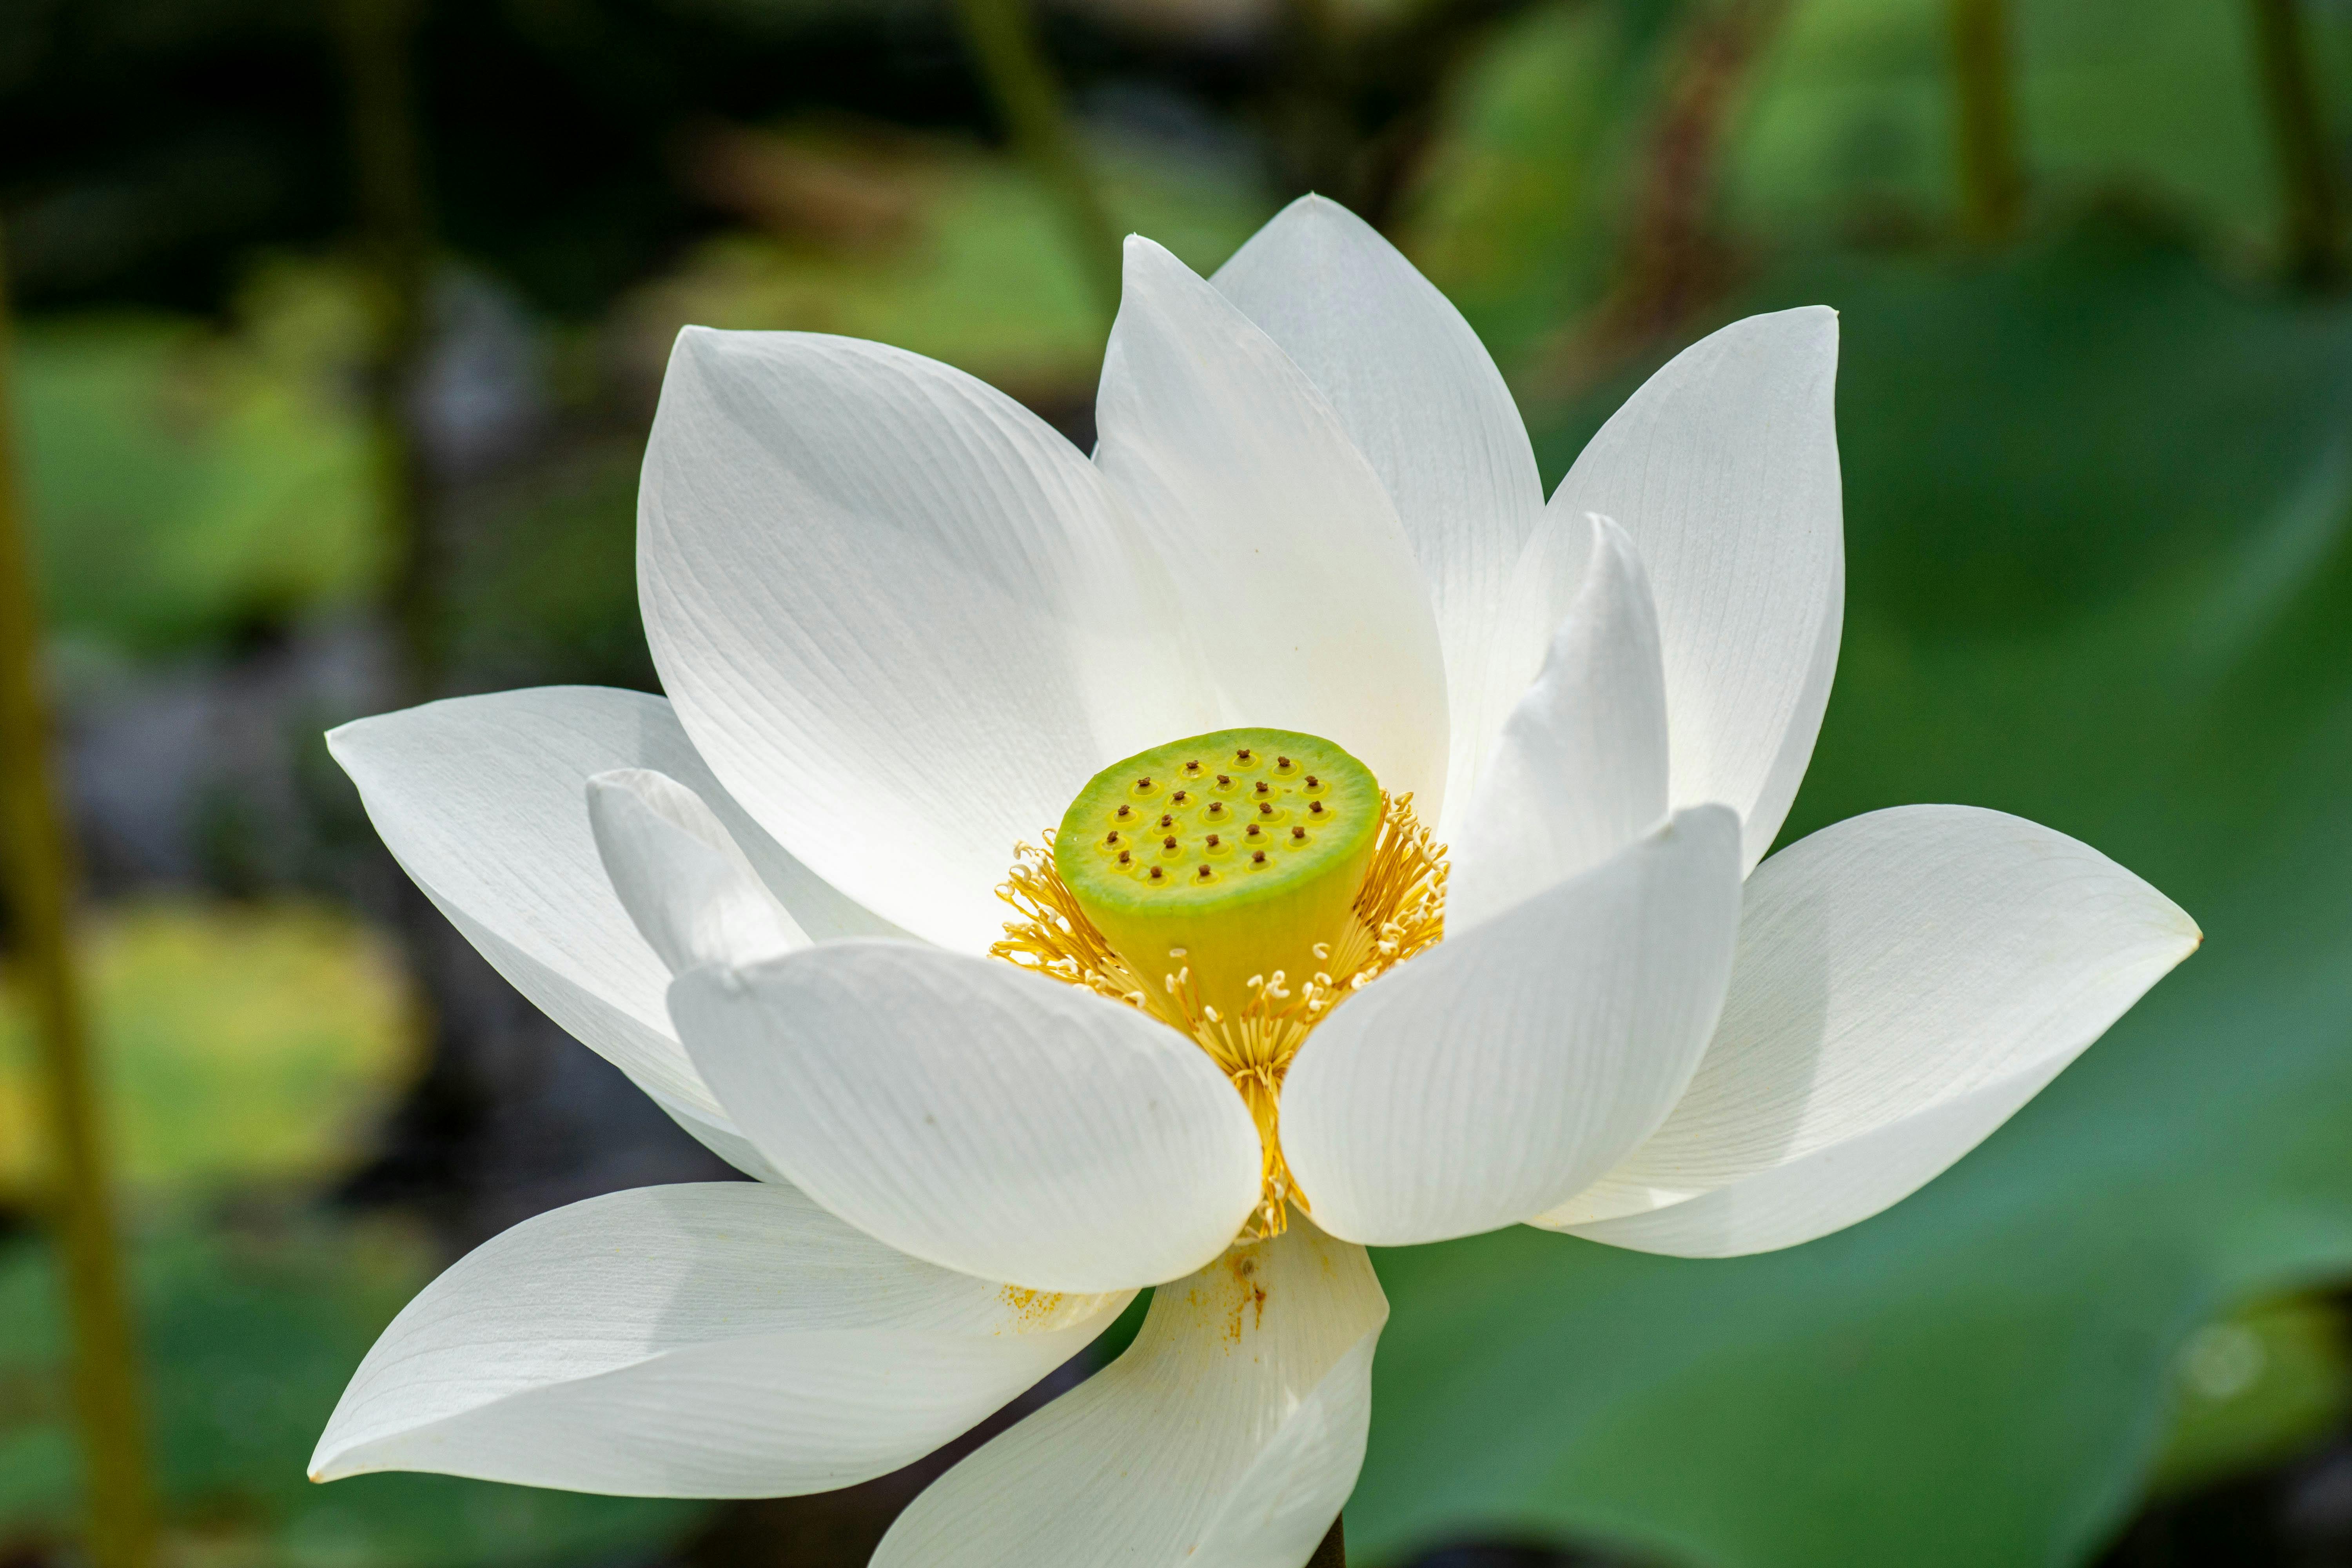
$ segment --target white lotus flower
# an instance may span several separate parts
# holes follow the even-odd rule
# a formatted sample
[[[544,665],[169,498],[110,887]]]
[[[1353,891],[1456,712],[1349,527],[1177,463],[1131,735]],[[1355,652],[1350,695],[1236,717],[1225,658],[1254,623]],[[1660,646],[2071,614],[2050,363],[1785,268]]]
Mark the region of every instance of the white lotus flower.
[[[1313,197],[1290,206],[1206,283],[1151,242],[1130,239],[1091,461],[1013,401],[954,370],[881,345],[814,335],[687,331],[675,349],[643,474],[639,585],[667,700],[572,688],[440,702],[341,728],[331,742],[406,869],[506,976],[754,1182],[632,1191],[547,1214],[481,1247],[412,1302],[361,1366],[317,1449],[318,1477],[408,1468],[597,1491],[709,1497],[808,1492],[887,1472],[966,1429],[1087,1343],[1142,1286],[1160,1286],[1133,1349],[945,1474],[897,1522],[876,1562],[900,1565],[1125,1562],[1297,1568],[1343,1505],[1366,1443],[1371,1353],[1388,1310],[1364,1250],[1529,1223],[1642,1250],[1714,1257],[1795,1245],[1871,1215],[1941,1172],[2034,1094],[2200,940],[2179,908],[2094,850],[2025,820],[1957,805],[1890,809],[1836,825],[1765,861],[1811,752],[1836,661],[1843,586],[1832,311],[1809,309],[1743,320],[1682,353],[1615,415],[1547,504],[1510,394],[1461,316],[1387,244],[1341,208]],[[1115,800],[1170,817],[1122,869]],[[1275,853],[1207,840],[1218,821],[1265,831]],[[1055,848],[1008,858],[1069,813]]]

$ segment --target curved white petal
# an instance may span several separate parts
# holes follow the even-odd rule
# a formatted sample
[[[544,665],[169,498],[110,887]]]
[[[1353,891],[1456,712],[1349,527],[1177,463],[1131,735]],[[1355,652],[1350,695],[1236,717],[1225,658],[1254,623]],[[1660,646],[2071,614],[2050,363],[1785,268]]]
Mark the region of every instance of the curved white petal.
[[[786,1187],[727,1182],[653,1187],[589,1200],[530,1219],[474,1250],[415,1299],[378,1340],[337,1405],[310,1464],[314,1480],[403,1468],[623,1495],[698,1497],[782,1496],[845,1486],[898,1468],[970,1427],[1079,1350],[1116,1315],[1129,1296],[1048,1297],[949,1272],[893,1252]]]
[[[441,701],[348,723],[328,734],[329,750],[357,784],[372,821],[403,868],[499,973],[572,1035],[612,1062],[704,1142],[734,1159],[705,1129],[726,1140],[733,1130],[674,1037],[664,1000],[670,972],[635,929],[605,875],[583,795],[589,777],[615,768],[651,767],[682,780],[698,794],[799,924],[822,936],[892,929],[827,888],[770,839],[712,778],[661,698],[599,688],[545,688]]]
[[[669,1004],[694,1060],[740,1127],[787,1177],[844,1218],[895,1247],[948,1268],[1041,1289],[1104,1291],[1181,1276],[1217,1255],[1243,1225],[1260,1193],[1260,1152],[1254,1122],[1237,1091],[1196,1045],[1128,1006],[992,962],[891,942],[832,944],[748,968],[694,970],[675,982]]]
[[[597,847],[615,891],[642,935],[673,973],[713,962],[751,962],[803,949],[811,943],[705,802],[688,788],[654,769],[619,769],[589,779],[586,803]]]
[[[1123,754],[1212,725],[1181,658],[1173,602],[1145,546],[1097,471],[1067,441],[1011,399],[951,368],[876,343],[818,335],[686,330],[672,353],[640,489],[639,587],[649,641],[666,687],[711,768],[779,840],[841,889],[921,937],[975,952],[999,935],[1003,911],[993,896],[1013,846],[1054,824],[1089,775]]]
[[[1574,516],[1593,510],[1618,520],[1633,540],[1653,584],[1662,634],[1671,728],[1674,804],[1723,801],[1742,814],[1745,867],[1760,861],[1784,820],[1811,754],[1834,672],[1844,598],[1842,495],[1833,404],[1838,338],[1835,311],[1816,306],[1748,318],[1703,339],[1656,373],[1592,438],[1552,498],[1550,508]]]
[[[932,1485],[898,1519],[873,1559],[873,1568],[1032,1568],[1037,1564],[1133,1563],[1138,1568],[1301,1568],[1352,1490],[1365,1449],[1372,1355],[1388,1308],[1366,1254],[1296,1218],[1284,1237],[1231,1250],[1192,1277],[1159,1288],[1137,1342],[1109,1368],[989,1443]]]
[[[1513,396],[1483,344],[1455,308],[1385,238],[1347,209],[1319,195],[1295,200],[1229,259],[1210,280],[1291,358],[1328,399],[1348,436],[1381,476],[1430,589],[1446,669],[1451,739],[1446,799],[1466,807],[1479,768],[1514,699],[1537,665],[1555,616],[1524,624],[1501,614],[1513,595],[1513,571],[1543,515],[1544,497],[1534,455]],[[1499,661],[1515,676],[1494,704],[1485,668]]]
[[[1124,295],[1107,353],[1097,405],[1098,464],[1149,535],[1176,584],[1187,632],[1217,701],[1220,723],[1280,726],[1327,737],[1359,755],[1391,791],[1418,791],[1430,816],[1442,803],[1447,741],[1444,665],[1428,590],[1386,490],[1322,396],[1288,356],[1221,294],[1152,241],[1129,237]]]
[[[1517,903],[1616,854],[1665,816],[1668,793],[1668,721],[1657,624],[1649,589],[1632,543],[1612,521],[1591,516],[1588,561],[1576,601],[1554,636],[1541,672],[1506,721],[1452,854],[1446,910],[1449,931],[1457,936]]]
[[[1616,857],[1405,963],[1337,1006],[1304,1045],[1281,1089],[1281,1141],[1291,1173],[1324,1230],[1368,1245],[1420,1244],[1495,1228],[1547,1210],[1589,1184],[1656,1129],[1685,1089],[1713,1030],[1730,970],[1739,900],[1738,819],[1723,806],[1690,807]]]
[[[1718,1032],[1684,1099],[1656,1132],[1597,1185],[1538,1222],[1616,1245],[1687,1256],[1730,1256],[1794,1245],[1859,1221],[1903,1198],[1960,1157],[2038,1091],[2199,943],[2195,923],[2154,889],[2084,844],[2021,818],[1971,807],[1925,805],[1874,812],[1818,832],[1769,859],[1748,882],[1737,964]]]

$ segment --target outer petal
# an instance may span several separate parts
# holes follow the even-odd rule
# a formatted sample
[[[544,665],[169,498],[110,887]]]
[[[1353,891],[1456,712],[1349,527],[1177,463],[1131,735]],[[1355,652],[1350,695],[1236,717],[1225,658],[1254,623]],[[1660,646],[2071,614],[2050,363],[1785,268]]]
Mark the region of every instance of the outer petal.
[[[1547,1210],[1589,1184],[1657,1128],[1687,1084],[1715,1025],[1729,973],[1738,910],[1738,823],[1727,808],[1690,808],[1618,856],[1405,964],[1339,1005],[1304,1046],[1281,1090],[1281,1138],[1290,1171],[1326,1231],[1370,1245],[1419,1244],[1490,1229]]]
[[[597,688],[546,688],[442,701],[346,724],[328,735],[329,749],[357,784],[373,822],[406,872],[499,971],[567,1031],[612,1062],[698,1136],[739,1164],[749,1153],[677,1042],[663,1002],[670,973],[623,910],[599,858],[583,795],[588,777],[614,768],[648,766],[676,776],[699,794],[799,924],[819,937],[892,929],[828,888],[772,841],[713,779],[661,698]]]
[[[1742,813],[1745,865],[1752,869],[1778,834],[1811,754],[1834,671],[1843,598],[1842,497],[1833,405],[1838,332],[1833,310],[1814,306],[1739,321],[1691,347],[1653,376],[1592,439],[1552,498],[1551,509],[1573,515],[1594,510],[1620,521],[1635,542],[1657,598],[1669,701],[1675,805],[1723,801]]]
[[[1513,597],[1513,570],[1543,516],[1543,494],[1534,455],[1513,397],[1486,350],[1457,310],[1375,230],[1335,202],[1312,195],[1294,201],[1215,273],[1211,281],[1276,342],[1320,390],[1387,489],[1432,595],[1445,664],[1452,740],[1446,795],[1458,810],[1468,805],[1476,773],[1517,691],[1534,670],[1554,616],[1522,623],[1503,613]],[[1508,666],[1509,681],[1489,681],[1484,671],[1497,660]]]
[[[761,1153],[829,1209],[892,1246],[946,1267],[1044,1289],[1118,1289],[1178,1277],[1213,1258],[1235,1235],[1259,1195],[1261,1158],[1255,1125],[1238,1093],[1198,1047],[1132,1008],[993,963],[893,942],[836,943],[745,969],[708,968],[679,977],[669,1002],[694,1059]]]
[[[1447,896],[1448,927],[1456,935],[1619,852],[1665,816],[1668,789],[1668,721],[1657,623],[1647,584],[1629,540],[1612,521],[1589,518],[1590,557],[1576,602],[1554,637],[1543,669],[1506,722],[1453,853]]]
[[[425,1470],[541,1486],[631,1495],[724,1497],[795,1494],[845,1486],[898,1468],[965,1430],[1080,1349],[1121,1309],[1128,1296],[1047,1297],[961,1276],[910,1259],[860,1234],[787,1187],[731,1183],[646,1188],[590,1200],[535,1217],[474,1250],[408,1305],[371,1351],[336,1408],[311,1463],[314,1480],[387,1469]]]
[[[1188,631],[1225,722],[1283,726],[1325,736],[1355,752],[1391,790],[1419,791],[1431,813],[1442,803],[1446,751],[1445,672],[1428,590],[1384,487],[1320,394],[1282,351],[1228,300],[1159,246],[1132,236],[1127,243],[1125,292],[1107,354],[1097,408],[1098,465],[1127,501],[1175,579]]]
[[[640,498],[640,591],[649,639],[667,689],[709,764],[775,837],[845,891],[928,940],[978,952],[998,934],[1003,911],[992,896],[1013,846],[1055,822],[1086,778],[1118,756],[1202,727],[1211,720],[1183,664],[1173,603],[1144,545],[1095,469],[1061,437],[1006,396],[949,367],[875,343],[814,335],[687,330],[672,356],[645,465]]]
[[[873,1559],[873,1568],[1029,1568],[1034,1564],[1124,1563],[1142,1568],[1301,1568],[1352,1490],[1366,1447],[1371,1358],[1388,1308],[1366,1255],[1297,1218],[1283,1237],[1230,1251],[1191,1278],[1159,1289],[1138,1342],[1113,1365],[980,1449],[931,1486],[896,1522]]]
[[[1623,1247],[1689,1256],[1728,1256],[1795,1245],[1863,1219],[1906,1196],[1959,1158],[2041,1089],[2200,942],[2197,926],[2163,895],[2085,845],[2020,818],[1965,806],[1913,806],[1869,814],[1822,830],[1774,857],[1748,881],[1735,973],[1718,1033],[1682,1102],[1657,1132],[1596,1186],[1538,1222]]]
[[[618,897],[642,935],[673,973],[712,962],[751,962],[806,948],[809,939],[762,881],[719,818],[697,795],[664,773],[646,769],[623,769],[596,774],[588,781],[586,804],[598,850]]]

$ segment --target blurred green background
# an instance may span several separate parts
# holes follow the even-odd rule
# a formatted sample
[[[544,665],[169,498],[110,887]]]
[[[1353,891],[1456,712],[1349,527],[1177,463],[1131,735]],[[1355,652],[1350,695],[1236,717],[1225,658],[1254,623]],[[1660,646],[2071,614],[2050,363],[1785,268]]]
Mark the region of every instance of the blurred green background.
[[[2352,317],[2340,195],[2352,146],[2352,5],[2312,0],[1060,0],[1034,14],[1076,147],[1109,215],[1207,271],[1293,194],[1319,187],[1378,222],[1464,310],[1513,381],[1549,483],[1639,379],[1691,340],[1747,311],[1820,300],[1844,313],[1840,407],[1851,581],[1842,665],[1817,758],[1784,837],[1901,801],[1961,801],[2022,813],[2091,842],[2168,890],[2204,925],[2205,950],[1979,1152],[1894,1213],[1789,1254],[1685,1264],[1518,1230],[1378,1258],[1391,1298],[1370,1460],[1347,1521],[1357,1562],[1447,1567],[2352,1563]],[[317,735],[409,693],[575,679],[650,687],[631,570],[635,472],[668,341],[681,323],[837,331],[900,343],[997,382],[1085,445],[1106,321],[1089,229],[1000,116],[950,6],[919,0],[21,0],[0,7],[0,208],[19,321],[10,373],[91,916],[87,955],[130,1228],[171,1568],[479,1568],[860,1563],[924,1469],[829,1497],[719,1507],[593,1499],[414,1476],[306,1484],[308,1447],[374,1331],[456,1252],[523,1216],[599,1191],[714,1174],[707,1155],[510,993],[403,890]],[[0,1563],[69,1563],[79,1503],[25,1020],[0,1006]]]

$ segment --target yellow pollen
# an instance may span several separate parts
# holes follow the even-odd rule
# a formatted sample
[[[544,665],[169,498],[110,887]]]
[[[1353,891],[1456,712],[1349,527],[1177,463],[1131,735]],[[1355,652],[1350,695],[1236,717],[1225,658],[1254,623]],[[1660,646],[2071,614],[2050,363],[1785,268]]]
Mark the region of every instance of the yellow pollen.
[[[1043,847],[1019,845],[1007,881],[995,889],[1016,915],[990,953],[1050,979],[1086,988],[1149,1014],[1192,1037],[1231,1079],[1258,1126],[1262,1152],[1262,1200],[1244,1235],[1258,1238],[1281,1233],[1290,1203],[1311,1214],[1308,1195],[1295,1190],[1279,1142],[1279,1093],[1285,1074],[1308,1035],[1332,1007],[1386,971],[1443,940],[1446,854],[1412,810],[1412,796],[1379,793],[1379,834],[1340,928],[1312,945],[1316,972],[1300,977],[1279,970],[1249,977],[1247,1000],[1225,1008],[1203,999],[1183,948],[1173,949],[1158,973],[1150,973],[1113,946],[1055,867],[1051,829]],[[1235,872],[1245,880],[1265,874],[1266,850],[1259,849]],[[1189,881],[1210,882],[1214,873],[1204,862]],[[1161,868],[1153,866],[1146,880],[1163,880]]]

